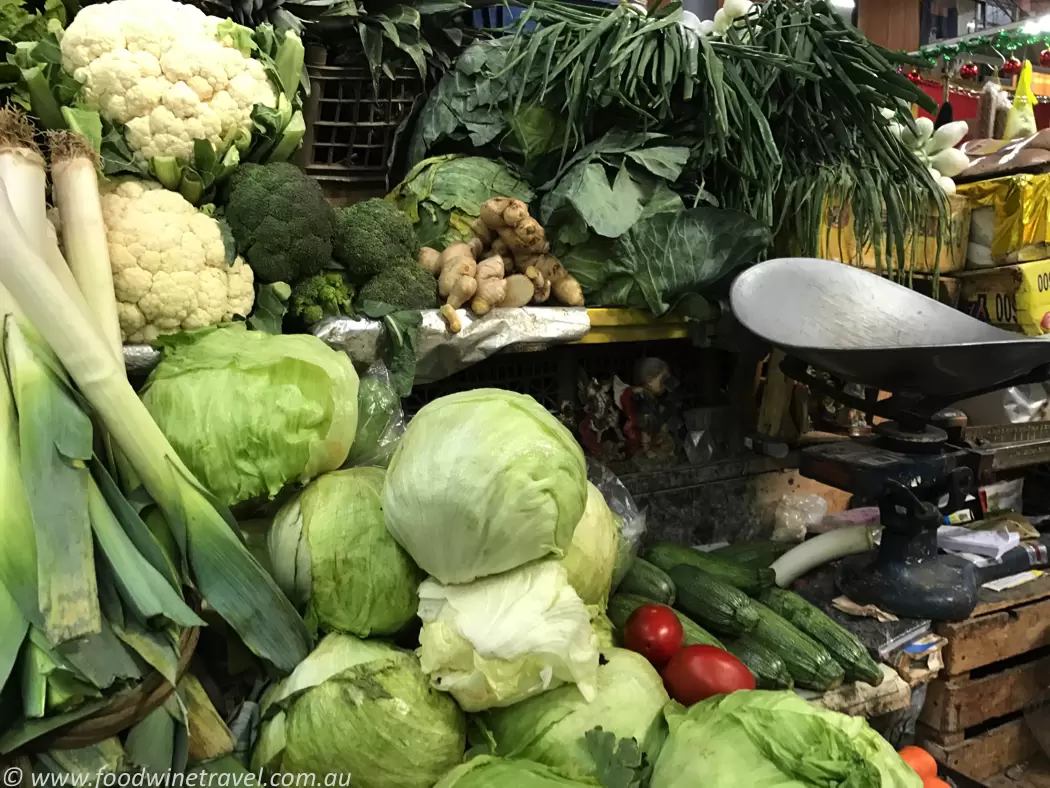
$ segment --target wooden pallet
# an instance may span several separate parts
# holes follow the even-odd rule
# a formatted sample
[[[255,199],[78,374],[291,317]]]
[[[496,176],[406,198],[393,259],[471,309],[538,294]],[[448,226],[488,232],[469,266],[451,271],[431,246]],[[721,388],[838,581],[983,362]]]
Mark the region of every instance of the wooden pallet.
[[[930,684],[924,708],[920,716],[919,737],[935,757],[953,769],[977,779],[990,778],[1035,755],[1040,749],[1023,718],[1024,709],[1045,696],[1050,685],[1050,575],[1002,593],[982,590],[980,601],[972,616],[965,621],[937,624],[935,631],[947,639],[942,676]]]

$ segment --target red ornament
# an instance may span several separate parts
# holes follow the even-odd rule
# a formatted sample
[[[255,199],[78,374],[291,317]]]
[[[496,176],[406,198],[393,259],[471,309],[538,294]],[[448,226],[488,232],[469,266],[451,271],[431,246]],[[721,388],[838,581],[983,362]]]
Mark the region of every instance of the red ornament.
[[[1050,49],[1044,49],[1039,56],[1039,62],[1042,67],[1050,67]]]
[[[960,67],[959,74],[961,78],[968,80],[974,80],[978,78],[979,74],[979,67],[974,63],[966,63]]]
[[[921,81],[921,76],[920,72],[916,71],[912,71],[906,76],[912,83],[917,84]]]
[[[1015,57],[1012,57],[1004,63],[1001,69],[1002,74],[1007,77],[1013,77],[1019,75],[1022,70],[1022,62]]]

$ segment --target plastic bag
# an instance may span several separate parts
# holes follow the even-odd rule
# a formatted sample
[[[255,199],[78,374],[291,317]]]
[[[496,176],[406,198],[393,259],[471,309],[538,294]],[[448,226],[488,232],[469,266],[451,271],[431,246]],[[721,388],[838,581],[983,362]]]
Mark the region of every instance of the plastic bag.
[[[370,365],[365,374],[361,376],[358,397],[358,424],[356,434],[345,467],[368,466],[386,468],[406,428],[405,421],[398,394],[395,389],[388,369],[380,360]]]
[[[628,489],[610,469],[601,463],[592,459],[587,459],[588,479],[601,492],[609,507],[620,521],[621,539],[612,580],[612,592],[618,587],[639,549],[640,544],[647,528],[646,512],[640,509]]]
[[[1033,70],[1031,62],[1026,60],[1017,84],[1012,108],[1008,116],[1003,137],[1004,141],[1034,136],[1038,130],[1034,114],[1034,107],[1037,103],[1037,98],[1032,89],[1032,76]]]
[[[772,540],[782,542],[801,542],[805,539],[808,528],[819,525],[827,513],[828,505],[826,500],[818,495],[789,494],[784,496],[778,504],[775,513],[775,523]]]

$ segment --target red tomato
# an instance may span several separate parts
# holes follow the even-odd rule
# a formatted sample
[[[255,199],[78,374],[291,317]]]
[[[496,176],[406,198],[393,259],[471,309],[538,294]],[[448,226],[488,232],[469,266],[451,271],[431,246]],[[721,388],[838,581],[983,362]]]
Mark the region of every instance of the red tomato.
[[[704,645],[693,645],[682,649],[672,657],[662,672],[664,683],[671,697],[687,707],[713,696],[725,694],[740,690],[754,690],[756,686],[754,676],[743,663],[730,653],[716,647]]]
[[[627,648],[644,656],[657,668],[663,666],[684,645],[684,631],[678,618],[672,609],[663,605],[651,604],[641,606],[632,613],[625,626],[624,644]]]

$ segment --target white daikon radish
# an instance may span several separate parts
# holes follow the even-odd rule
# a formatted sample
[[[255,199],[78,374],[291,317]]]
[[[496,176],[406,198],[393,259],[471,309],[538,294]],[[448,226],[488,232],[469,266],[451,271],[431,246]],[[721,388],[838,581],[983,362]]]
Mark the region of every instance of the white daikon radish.
[[[904,128],[900,123],[892,122],[886,127],[891,136],[895,137],[896,139],[900,140]]]
[[[926,147],[928,153],[935,154],[947,149],[956,147],[969,132],[969,124],[965,121],[957,121],[943,126],[935,131]]]
[[[718,10],[715,14],[713,21],[714,22],[713,29],[713,34],[720,36],[724,35],[727,31],[732,23],[732,18],[728,16],[724,8]]]
[[[930,118],[916,118],[915,123],[918,134],[914,134],[909,128],[905,127],[902,132],[902,140],[907,146],[917,150],[924,149],[934,131],[934,123]]]
[[[943,176],[938,179],[938,182],[943,191],[948,195],[952,195],[956,194],[956,184],[950,177]]]
[[[970,163],[969,158],[960,150],[953,148],[949,148],[938,153],[932,157],[931,162],[932,167],[938,171],[941,175],[952,178],[958,175],[970,167]]]

